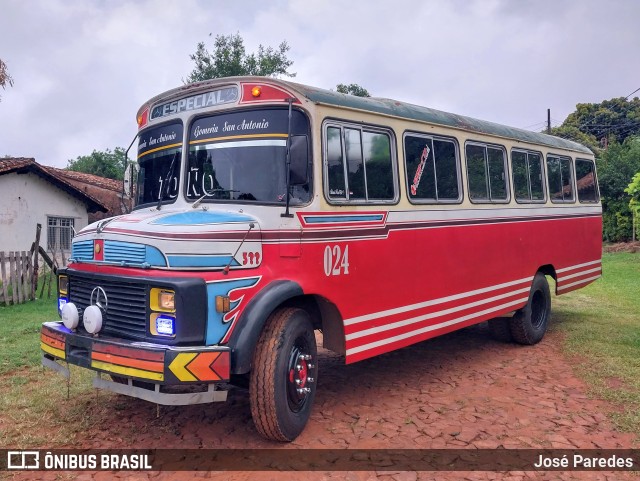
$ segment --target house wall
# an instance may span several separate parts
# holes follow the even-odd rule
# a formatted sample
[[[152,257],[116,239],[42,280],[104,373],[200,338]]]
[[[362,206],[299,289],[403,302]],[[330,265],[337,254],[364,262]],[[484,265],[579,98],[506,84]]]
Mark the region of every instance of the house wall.
[[[0,176],[0,251],[28,250],[35,239],[36,226],[39,222],[42,226],[40,245],[46,249],[48,244],[48,216],[74,218],[74,227],[77,232],[88,224],[87,208],[85,204],[49,182],[32,173],[21,174],[10,173]]]

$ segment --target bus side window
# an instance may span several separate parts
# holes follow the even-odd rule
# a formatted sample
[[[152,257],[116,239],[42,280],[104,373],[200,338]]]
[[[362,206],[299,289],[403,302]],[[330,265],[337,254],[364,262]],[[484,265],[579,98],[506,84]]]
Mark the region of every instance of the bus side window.
[[[516,150],[512,150],[512,157],[513,183],[515,197],[517,202],[543,202],[545,199],[543,179],[542,158],[540,154],[535,152],[527,152]]]
[[[576,159],[576,182],[579,202],[584,203],[598,202],[598,196],[595,172],[595,166],[593,161],[585,159]]]
[[[468,144],[466,148],[467,172],[469,188],[469,196],[471,200],[489,200],[489,195],[488,182],[486,169],[485,156],[485,147],[473,144]]]
[[[342,127],[329,125],[326,129],[326,183],[328,200],[344,200],[357,202],[378,201],[390,202],[394,200],[396,195],[390,137],[389,133],[377,132],[355,126],[351,127],[346,125]]]
[[[346,199],[344,165],[342,146],[341,128],[329,127],[327,130],[327,149],[328,179],[328,197],[331,199]]]
[[[547,155],[547,160],[549,192],[552,202],[574,202],[572,172],[572,163],[570,158],[551,155]]]
[[[458,159],[456,145],[453,141],[437,138],[415,135],[406,135],[404,140],[405,162],[408,195],[410,200],[428,203],[460,201],[460,195]]]

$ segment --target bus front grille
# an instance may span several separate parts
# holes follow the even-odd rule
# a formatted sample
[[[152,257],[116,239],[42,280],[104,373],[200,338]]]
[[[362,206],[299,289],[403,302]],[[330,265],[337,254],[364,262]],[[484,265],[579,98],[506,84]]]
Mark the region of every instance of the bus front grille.
[[[82,315],[85,308],[91,305],[92,292],[94,295],[94,303],[98,295],[97,288],[102,288],[107,298],[106,313],[103,314],[103,325],[101,333],[112,335],[119,337],[137,339],[145,339],[147,335],[147,290],[146,285],[124,282],[89,279],[74,276],[70,278],[69,287],[69,302],[74,303]],[[104,308],[104,299],[99,300]]]

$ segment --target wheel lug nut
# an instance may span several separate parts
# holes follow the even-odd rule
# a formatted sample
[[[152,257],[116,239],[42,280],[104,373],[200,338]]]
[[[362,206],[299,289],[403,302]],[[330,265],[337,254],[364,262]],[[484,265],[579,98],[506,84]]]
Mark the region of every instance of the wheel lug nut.
[[[302,384],[302,380],[298,379],[297,380],[296,378],[295,383],[298,385]]]
[[[311,392],[311,390],[312,389],[304,387],[306,388],[298,388],[297,390],[298,394],[307,394]]]
[[[314,364],[310,363],[307,364],[308,369],[312,369],[316,366]]]
[[[297,371],[301,371],[302,369],[302,365],[298,364],[297,366],[296,364],[296,369]]]
[[[315,380],[313,377],[307,377],[307,379],[306,379],[308,383],[312,383],[316,381]]]

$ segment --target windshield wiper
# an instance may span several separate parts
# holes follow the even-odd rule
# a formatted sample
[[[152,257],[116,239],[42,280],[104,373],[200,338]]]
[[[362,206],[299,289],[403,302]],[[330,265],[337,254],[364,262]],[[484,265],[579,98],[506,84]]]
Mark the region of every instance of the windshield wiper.
[[[180,151],[176,151],[174,155],[170,164],[169,169],[166,176],[163,181],[159,194],[158,202],[157,207],[157,211],[161,210],[161,206],[164,195],[168,193],[168,188],[169,180],[173,172],[174,165],[176,160],[180,155]]]
[[[191,207],[195,209],[204,199],[208,197],[212,197],[217,193],[230,193],[241,192],[238,190],[229,189],[217,188],[219,189],[214,189],[209,191],[195,201]]]

